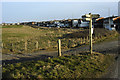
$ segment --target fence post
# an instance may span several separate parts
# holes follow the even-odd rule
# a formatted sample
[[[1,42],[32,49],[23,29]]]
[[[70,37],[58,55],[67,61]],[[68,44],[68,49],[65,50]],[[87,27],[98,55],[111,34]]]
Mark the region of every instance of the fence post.
[[[25,51],[27,51],[27,41],[25,41]]]
[[[82,45],[82,41],[83,41],[81,37],[81,43]]]
[[[100,39],[102,39],[102,35],[101,34]],[[103,36],[103,38],[104,38],[104,37]]]
[[[11,46],[12,50],[13,51],[14,51],[13,44],[12,42],[11,44],[12,48]]]
[[[87,42],[89,42],[89,36],[87,36]]]
[[[84,43],[86,43],[86,40],[84,36]]]
[[[95,40],[97,40],[98,39],[96,35]]]
[[[100,35],[99,34],[98,39],[100,39]]]
[[[61,40],[59,38],[58,43],[58,56],[61,56]]]
[[[48,41],[48,47],[50,47],[50,43],[52,42]]]
[[[3,48],[3,43],[1,43],[1,48]]]
[[[38,50],[38,41],[36,41],[36,50]]]

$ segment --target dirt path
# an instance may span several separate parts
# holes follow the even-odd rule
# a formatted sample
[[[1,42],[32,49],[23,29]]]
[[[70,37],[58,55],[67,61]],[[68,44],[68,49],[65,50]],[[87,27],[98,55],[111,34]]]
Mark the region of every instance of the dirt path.
[[[57,55],[57,51],[38,51],[40,52],[33,53],[19,54],[2,54],[2,63],[11,63],[24,61],[33,60],[39,60],[40,58],[40,60],[44,58],[52,57],[56,57]],[[100,52],[105,54],[108,53],[117,54],[118,52],[118,41],[116,40],[113,41],[105,42],[94,44],[93,45],[93,51]],[[76,54],[82,51],[88,51],[89,49],[89,45],[88,45],[78,48],[71,49],[66,51],[62,51],[62,54],[74,54],[72,53]]]
[[[3,54],[2,57],[2,64],[14,63],[26,61],[35,60],[40,60],[47,59],[49,57],[56,57],[57,55],[57,51],[50,51],[52,52],[48,51],[50,52],[46,51],[42,51],[38,52],[29,54],[18,54],[20,55],[16,54]],[[118,40],[116,40],[112,41],[99,43],[93,45],[93,50],[97,52],[102,52],[100,53],[109,54],[107,53],[112,54],[118,54]],[[119,56],[116,60],[116,61],[112,66],[112,68],[111,66],[108,72],[110,73],[104,74],[106,75],[102,77],[104,78],[117,78],[119,77],[120,79],[120,73],[119,73],[120,71],[118,71],[118,67],[120,70],[120,58]],[[76,54],[82,51],[88,51],[89,49],[89,45],[87,45],[79,48],[71,49],[66,51],[62,51],[62,54],[74,54],[72,53]]]

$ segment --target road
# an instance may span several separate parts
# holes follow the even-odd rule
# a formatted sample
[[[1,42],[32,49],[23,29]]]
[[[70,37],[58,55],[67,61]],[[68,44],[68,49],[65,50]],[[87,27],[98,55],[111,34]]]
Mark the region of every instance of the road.
[[[20,55],[16,54],[3,54],[2,57],[2,64],[10,64],[18,62],[28,61],[33,60],[40,60],[47,59],[49,57],[56,57],[57,55],[57,51],[50,51],[52,52],[48,51],[50,52],[46,51],[42,51],[38,52],[29,54],[18,54]],[[118,44],[118,40],[115,40],[111,41],[106,42],[108,41],[106,41],[101,43],[93,44],[93,51],[99,52],[105,54],[118,54],[118,49],[119,51],[118,46],[119,46]],[[118,69],[120,70],[120,58],[118,55],[116,58],[116,62],[110,66],[109,71],[108,69],[108,73],[107,73],[103,76],[101,77],[104,78],[119,78],[120,80],[120,71],[118,71]],[[89,45],[87,45],[77,48],[72,49],[65,51],[66,50],[62,51],[62,54],[76,54],[81,52],[82,51],[88,51],[89,49]]]

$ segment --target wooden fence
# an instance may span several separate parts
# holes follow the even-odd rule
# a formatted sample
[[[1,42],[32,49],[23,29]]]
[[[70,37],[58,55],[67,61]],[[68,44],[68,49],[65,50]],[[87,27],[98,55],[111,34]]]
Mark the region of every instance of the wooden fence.
[[[4,50],[2,51],[6,50],[7,52],[7,50],[11,52],[33,52],[39,50],[44,50],[45,48],[45,47],[42,46],[45,45],[42,43],[45,43],[45,42],[41,43],[38,41],[34,41],[30,43],[27,39],[26,41],[19,41],[14,43],[10,42],[6,43],[1,43],[1,45]],[[58,47],[55,46],[58,45],[56,40],[56,44],[55,42],[53,46],[53,43],[48,42],[48,44],[46,46],[46,50],[47,49],[49,49],[51,47],[55,47],[57,50],[57,48],[61,46],[61,48],[63,48],[62,44],[64,43],[62,43],[63,39],[61,39],[61,41],[60,46],[56,46]],[[79,39],[79,46],[82,45],[88,44],[89,42],[89,37],[87,36],[88,37],[80,38]],[[96,40],[103,38],[102,36],[97,36],[99,37],[94,37],[93,39],[93,43],[97,41]],[[69,43],[70,42],[68,42],[67,47]],[[40,45],[42,44],[43,44],[41,47]],[[65,42],[64,44],[66,44]],[[59,50],[61,50],[60,48]]]

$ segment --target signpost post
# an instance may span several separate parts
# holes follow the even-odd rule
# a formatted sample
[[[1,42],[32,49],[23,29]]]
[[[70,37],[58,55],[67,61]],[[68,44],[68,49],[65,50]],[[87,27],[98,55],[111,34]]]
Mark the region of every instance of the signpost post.
[[[58,56],[61,56],[61,40],[59,38],[58,43]],[[60,30],[59,28],[59,32],[60,34]]]
[[[87,14],[84,16],[86,21],[87,21],[91,22],[89,24],[89,34],[90,46],[90,52],[92,55],[92,36],[93,32],[92,23],[92,14],[90,13],[88,14]]]
[[[61,56],[61,40],[59,38],[58,43],[58,56]]]
[[[90,52],[92,55],[92,17],[91,13],[89,13],[90,17],[90,21],[89,30],[90,34],[89,32],[90,40]]]

